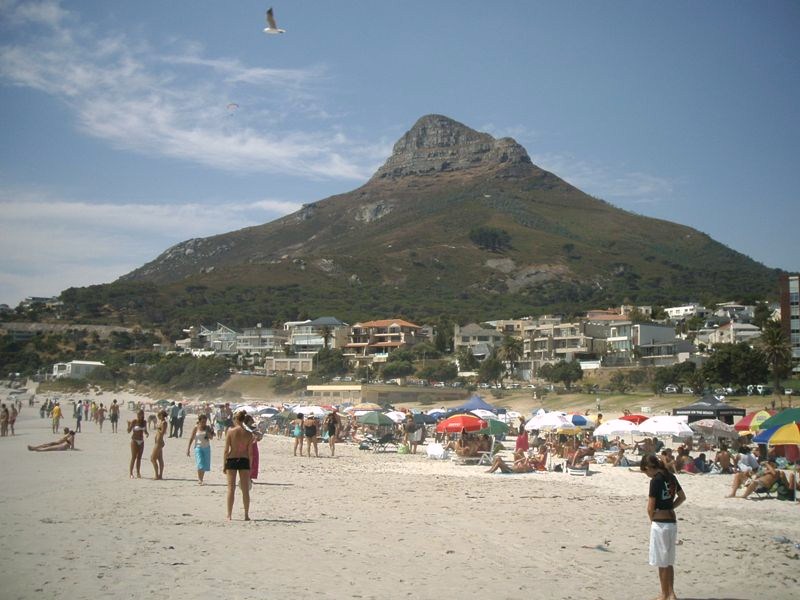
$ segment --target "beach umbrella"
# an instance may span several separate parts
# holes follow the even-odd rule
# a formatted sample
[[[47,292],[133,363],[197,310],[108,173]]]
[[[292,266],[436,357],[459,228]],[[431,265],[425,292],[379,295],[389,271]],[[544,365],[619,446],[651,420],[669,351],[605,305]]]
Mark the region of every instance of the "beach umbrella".
[[[507,434],[509,427],[506,423],[496,419],[486,419],[487,427],[486,427],[478,432],[480,434],[486,434],[494,436]]]
[[[385,414],[377,411],[371,411],[363,414],[358,419],[360,423],[370,425],[378,425],[382,426],[389,425],[394,425],[394,421]]]
[[[779,445],[800,445],[800,422],[796,423],[790,423],[773,427],[762,431],[753,438],[753,442],[758,444]]]
[[[427,413],[427,415],[437,421],[446,415],[446,411],[436,410],[432,410]]]
[[[759,410],[747,414],[734,425],[735,429],[740,432],[755,431],[762,429],[762,424],[773,415],[777,411]]]
[[[703,419],[689,424],[689,426],[692,430],[702,434],[718,438],[723,437],[730,438],[734,438],[738,437],[738,433],[734,427],[718,419]]]
[[[402,423],[406,418],[406,413],[398,411],[391,411],[384,413],[388,417],[395,423]]]
[[[355,411],[379,411],[383,409],[380,405],[373,403],[360,403],[350,407]]]
[[[585,416],[578,414],[571,414],[566,416],[575,426],[584,429],[590,429],[595,427],[595,423]]]
[[[630,421],[621,419],[613,419],[603,423],[595,429],[593,434],[595,437],[606,436],[618,436],[630,434],[638,434],[639,430],[638,425]]]
[[[796,422],[800,422],[800,408],[791,408],[779,412],[763,422],[760,426],[764,429],[768,429],[780,425]]]
[[[171,401],[163,399],[155,402],[156,405],[161,406],[167,406],[171,404]]]
[[[575,427],[570,420],[566,417],[565,413],[553,411],[548,413],[538,414],[531,418],[525,425],[525,430],[529,431],[534,430],[554,430],[563,428],[572,429]]]
[[[647,435],[660,436],[691,437],[694,433],[688,425],[686,416],[661,416],[651,418],[644,422],[638,426],[640,433]]]
[[[423,413],[414,413],[413,415],[414,423],[417,424],[423,424],[423,425],[436,423],[438,420],[437,418],[431,415]]]
[[[627,415],[623,415],[618,419],[631,422],[638,425],[645,421],[649,419],[649,417],[644,415],[638,414],[631,414]]]
[[[233,409],[234,413],[238,412],[243,411],[248,414],[254,414],[258,411],[256,408],[250,405],[236,405]]]
[[[490,411],[483,409],[475,409],[468,412],[470,412],[479,418],[486,420],[490,419],[494,420],[498,420],[498,415]]]
[[[269,407],[262,407],[257,409],[257,414],[263,416],[273,416],[280,412],[276,408],[267,406]]]
[[[476,432],[482,430],[488,426],[487,422],[471,414],[458,414],[447,418],[439,422],[436,427],[436,431],[442,433],[460,433],[462,429],[468,432]]]

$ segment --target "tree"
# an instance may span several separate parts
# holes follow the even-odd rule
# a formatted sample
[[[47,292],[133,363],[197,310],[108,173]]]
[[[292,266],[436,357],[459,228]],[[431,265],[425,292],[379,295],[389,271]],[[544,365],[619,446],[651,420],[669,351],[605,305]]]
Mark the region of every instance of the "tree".
[[[385,364],[382,369],[382,375],[384,379],[392,379],[406,376],[412,374],[414,371],[413,363],[403,360],[393,360]]]
[[[471,241],[481,248],[493,251],[500,251],[511,246],[511,237],[508,232],[502,229],[481,226],[472,229],[469,233],[469,237]]]
[[[473,354],[471,348],[467,346],[463,346],[458,349],[456,357],[458,361],[459,369],[462,371],[471,371],[478,368],[478,361]]]
[[[427,365],[416,372],[416,376],[421,379],[429,381],[436,381],[449,382],[455,380],[458,376],[458,371],[456,365],[451,362],[438,361],[437,363]]]
[[[332,377],[348,372],[348,366],[347,361],[341,349],[335,349],[323,348],[314,356],[314,369],[317,374],[322,377]]]
[[[621,371],[617,371],[611,376],[609,384],[609,388],[613,391],[617,391],[624,394],[630,389],[630,386],[625,375]]]
[[[543,365],[538,372],[540,376],[554,383],[558,382],[563,383],[566,389],[570,390],[574,382],[582,379],[583,373],[579,362],[575,360],[568,362],[562,360],[557,363],[550,365]]]
[[[441,318],[437,326],[434,338],[434,345],[437,351],[441,354],[449,352],[452,346],[453,328],[453,323],[448,320],[449,319]]]
[[[326,349],[330,348],[329,347],[330,340],[333,336],[333,329],[329,326],[325,325],[320,330],[320,335],[323,339],[324,347]]]
[[[765,302],[758,302],[755,307],[752,324],[758,327],[763,331],[769,322],[771,322],[771,311],[768,304]]]
[[[704,378],[708,381],[726,386],[731,385],[738,387],[743,387],[764,380],[768,377],[769,367],[763,353],[752,348],[746,342],[735,344],[716,344],[712,349],[712,353],[702,370]]]
[[[772,375],[774,384],[775,393],[780,393],[780,381],[791,373],[792,352],[790,344],[779,322],[773,321],[768,321],[762,329],[762,334],[758,342],[758,347],[764,355]]]
[[[478,373],[478,377],[481,382],[492,383],[496,383],[499,381],[503,371],[503,366],[501,362],[493,352],[492,354],[483,360],[479,367]]]
[[[498,358],[509,363],[509,371],[512,376],[514,375],[516,362],[522,357],[524,348],[523,340],[514,336],[506,335],[498,351]]]

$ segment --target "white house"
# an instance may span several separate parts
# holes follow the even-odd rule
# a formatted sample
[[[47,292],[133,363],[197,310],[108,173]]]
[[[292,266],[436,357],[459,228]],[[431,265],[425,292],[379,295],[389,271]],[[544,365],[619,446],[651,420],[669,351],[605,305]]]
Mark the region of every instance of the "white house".
[[[104,363],[95,361],[72,361],[67,363],[55,363],[53,366],[52,377],[57,379],[62,378],[80,379],[85,377],[90,373],[99,367],[105,366]]]
[[[749,342],[761,336],[761,330],[755,325],[748,324],[732,321],[721,326],[712,332],[708,337],[709,344]]]

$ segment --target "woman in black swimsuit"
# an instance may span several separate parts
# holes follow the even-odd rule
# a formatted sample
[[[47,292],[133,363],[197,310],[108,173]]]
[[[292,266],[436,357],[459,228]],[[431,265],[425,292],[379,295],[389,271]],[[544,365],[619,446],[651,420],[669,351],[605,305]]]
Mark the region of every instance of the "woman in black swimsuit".
[[[246,415],[245,411],[238,411],[233,418],[234,426],[226,431],[225,446],[223,458],[223,472],[227,477],[227,519],[231,521],[237,474],[238,472],[240,487],[242,493],[244,510],[244,520],[248,522],[250,499],[249,495],[250,479],[250,467],[252,459],[252,449],[253,435],[242,426]]]
[[[311,447],[313,446],[316,457],[319,457],[318,450],[317,433],[318,435],[318,422],[316,416],[310,414],[305,417],[303,422],[304,436],[307,442],[307,456],[310,457],[311,453]]]

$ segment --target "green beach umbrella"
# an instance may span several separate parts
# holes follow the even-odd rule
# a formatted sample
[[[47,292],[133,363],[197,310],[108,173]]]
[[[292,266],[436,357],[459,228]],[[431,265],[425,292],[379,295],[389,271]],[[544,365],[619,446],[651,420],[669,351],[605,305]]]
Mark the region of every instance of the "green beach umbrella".
[[[358,421],[363,424],[372,425],[394,425],[394,421],[385,414],[377,411],[369,411],[358,417]]]
[[[487,427],[479,431],[478,430],[478,434],[498,435],[508,433],[509,427],[507,424],[495,419],[486,419]]]
[[[768,429],[796,422],[800,422],[800,408],[789,408],[778,413],[761,423],[759,427],[762,429]]]

